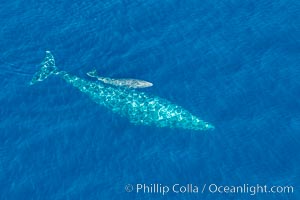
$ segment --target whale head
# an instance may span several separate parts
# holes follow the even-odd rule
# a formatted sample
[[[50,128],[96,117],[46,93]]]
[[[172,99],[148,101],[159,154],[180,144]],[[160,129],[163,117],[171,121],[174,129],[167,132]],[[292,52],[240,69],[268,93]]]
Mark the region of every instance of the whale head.
[[[212,124],[206,123],[205,122],[205,127],[206,129],[204,130],[214,130],[215,128]]]
[[[192,119],[191,129],[198,130],[213,130],[216,128],[211,124],[209,123],[199,119],[200,118],[194,117]]]

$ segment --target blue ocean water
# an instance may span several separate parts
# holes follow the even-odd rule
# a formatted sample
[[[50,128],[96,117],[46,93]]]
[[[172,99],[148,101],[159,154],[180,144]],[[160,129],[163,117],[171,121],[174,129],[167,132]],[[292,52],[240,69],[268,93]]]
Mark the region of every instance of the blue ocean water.
[[[299,151],[300,139],[300,1],[277,0],[195,1],[128,1],[124,0],[96,1],[1,1],[0,14],[0,106],[0,199],[237,199],[299,199],[300,161]],[[183,107],[205,120],[215,125],[215,131],[196,131],[133,125],[127,120],[96,104],[87,96],[57,77],[50,77],[46,80],[33,86],[28,84],[43,58],[46,50],[51,50],[56,59],[56,64],[60,69],[89,80],[85,73],[96,68],[102,76],[139,78],[153,82],[154,86],[143,90],[148,93],[167,99]],[[242,185],[293,186],[293,193],[260,193],[253,195],[249,193],[227,193],[211,192],[207,189],[210,184],[233,186]],[[183,185],[192,184],[199,187],[199,193],[170,193],[136,192],[136,184],[171,186],[177,183]],[[132,184],[134,191],[126,192],[125,186]],[[205,184],[206,190],[200,192]]]

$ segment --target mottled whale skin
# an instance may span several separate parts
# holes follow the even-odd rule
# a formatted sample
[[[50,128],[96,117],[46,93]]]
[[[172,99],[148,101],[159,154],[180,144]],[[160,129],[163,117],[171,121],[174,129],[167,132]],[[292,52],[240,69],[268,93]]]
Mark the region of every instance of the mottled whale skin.
[[[121,87],[136,88],[144,88],[153,86],[153,84],[149,82],[144,80],[134,79],[125,78],[119,79],[105,77],[101,77],[97,75],[97,71],[95,70],[92,71],[87,73],[88,76],[95,78],[98,80],[103,82],[104,83],[112,85]]]
[[[181,107],[165,99],[147,94],[133,89],[122,87],[117,87],[104,84],[97,82],[91,82],[69,74],[64,71],[59,71],[55,65],[54,58],[50,52],[51,51],[46,51],[46,56],[41,65],[40,71],[36,72],[30,83],[32,85],[47,78],[48,76],[53,75],[57,76],[89,96],[96,103],[103,106],[124,117],[128,118],[131,123],[139,125],[147,125],[161,127],[178,128],[194,130],[213,130],[214,126],[200,119]]]

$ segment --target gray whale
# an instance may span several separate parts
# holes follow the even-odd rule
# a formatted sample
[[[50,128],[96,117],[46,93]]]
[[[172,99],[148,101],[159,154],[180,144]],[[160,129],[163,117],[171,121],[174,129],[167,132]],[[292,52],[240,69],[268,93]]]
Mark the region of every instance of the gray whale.
[[[95,78],[98,80],[103,82],[104,83],[112,85],[121,87],[136,88],[144,88],[153,86],[153,84],[149,82],[144,80],[134,79],[125,78],[119,79],[105,77],[101,77],[97,75],[97,71],[95,70],[91,71],[86,74],[91,77]]]
[[[93,82],[79,78],[64,71],[59,71],[55,64],[54,58],[50,51],[46,51],[46,55],[42,63],[39,71],[35,73],[29,85],[31,85],[44,80],[51,75],[57,76],[89,96],[96,103],[103,106],[124,117],[128,118],[131,123],[139,125],[147,125],[159,127],[180,128],[194,130],[213,130],[214,126],[198,118],[182,107],[162,98],[154,96],[129,88],[111,86],[97,82]]]

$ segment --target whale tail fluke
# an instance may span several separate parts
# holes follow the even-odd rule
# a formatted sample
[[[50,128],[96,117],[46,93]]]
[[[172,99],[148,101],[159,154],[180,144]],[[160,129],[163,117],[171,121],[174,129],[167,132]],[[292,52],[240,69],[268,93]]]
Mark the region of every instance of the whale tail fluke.
[[[46,55],[42,63],[41,62],[41,67],[39,71],[35,73],[32,79],[29,84],[32,85],[39,81],[43,81],[44,80],[52,74],[57,73],[57,67],[55,65],[55,61],[53,56],[50,51],[46,51]]]
[[[87,72],[87,75],[91,77],[97,77],[98,76],[97,73],[96,69],[93,70],[89,72]]]

